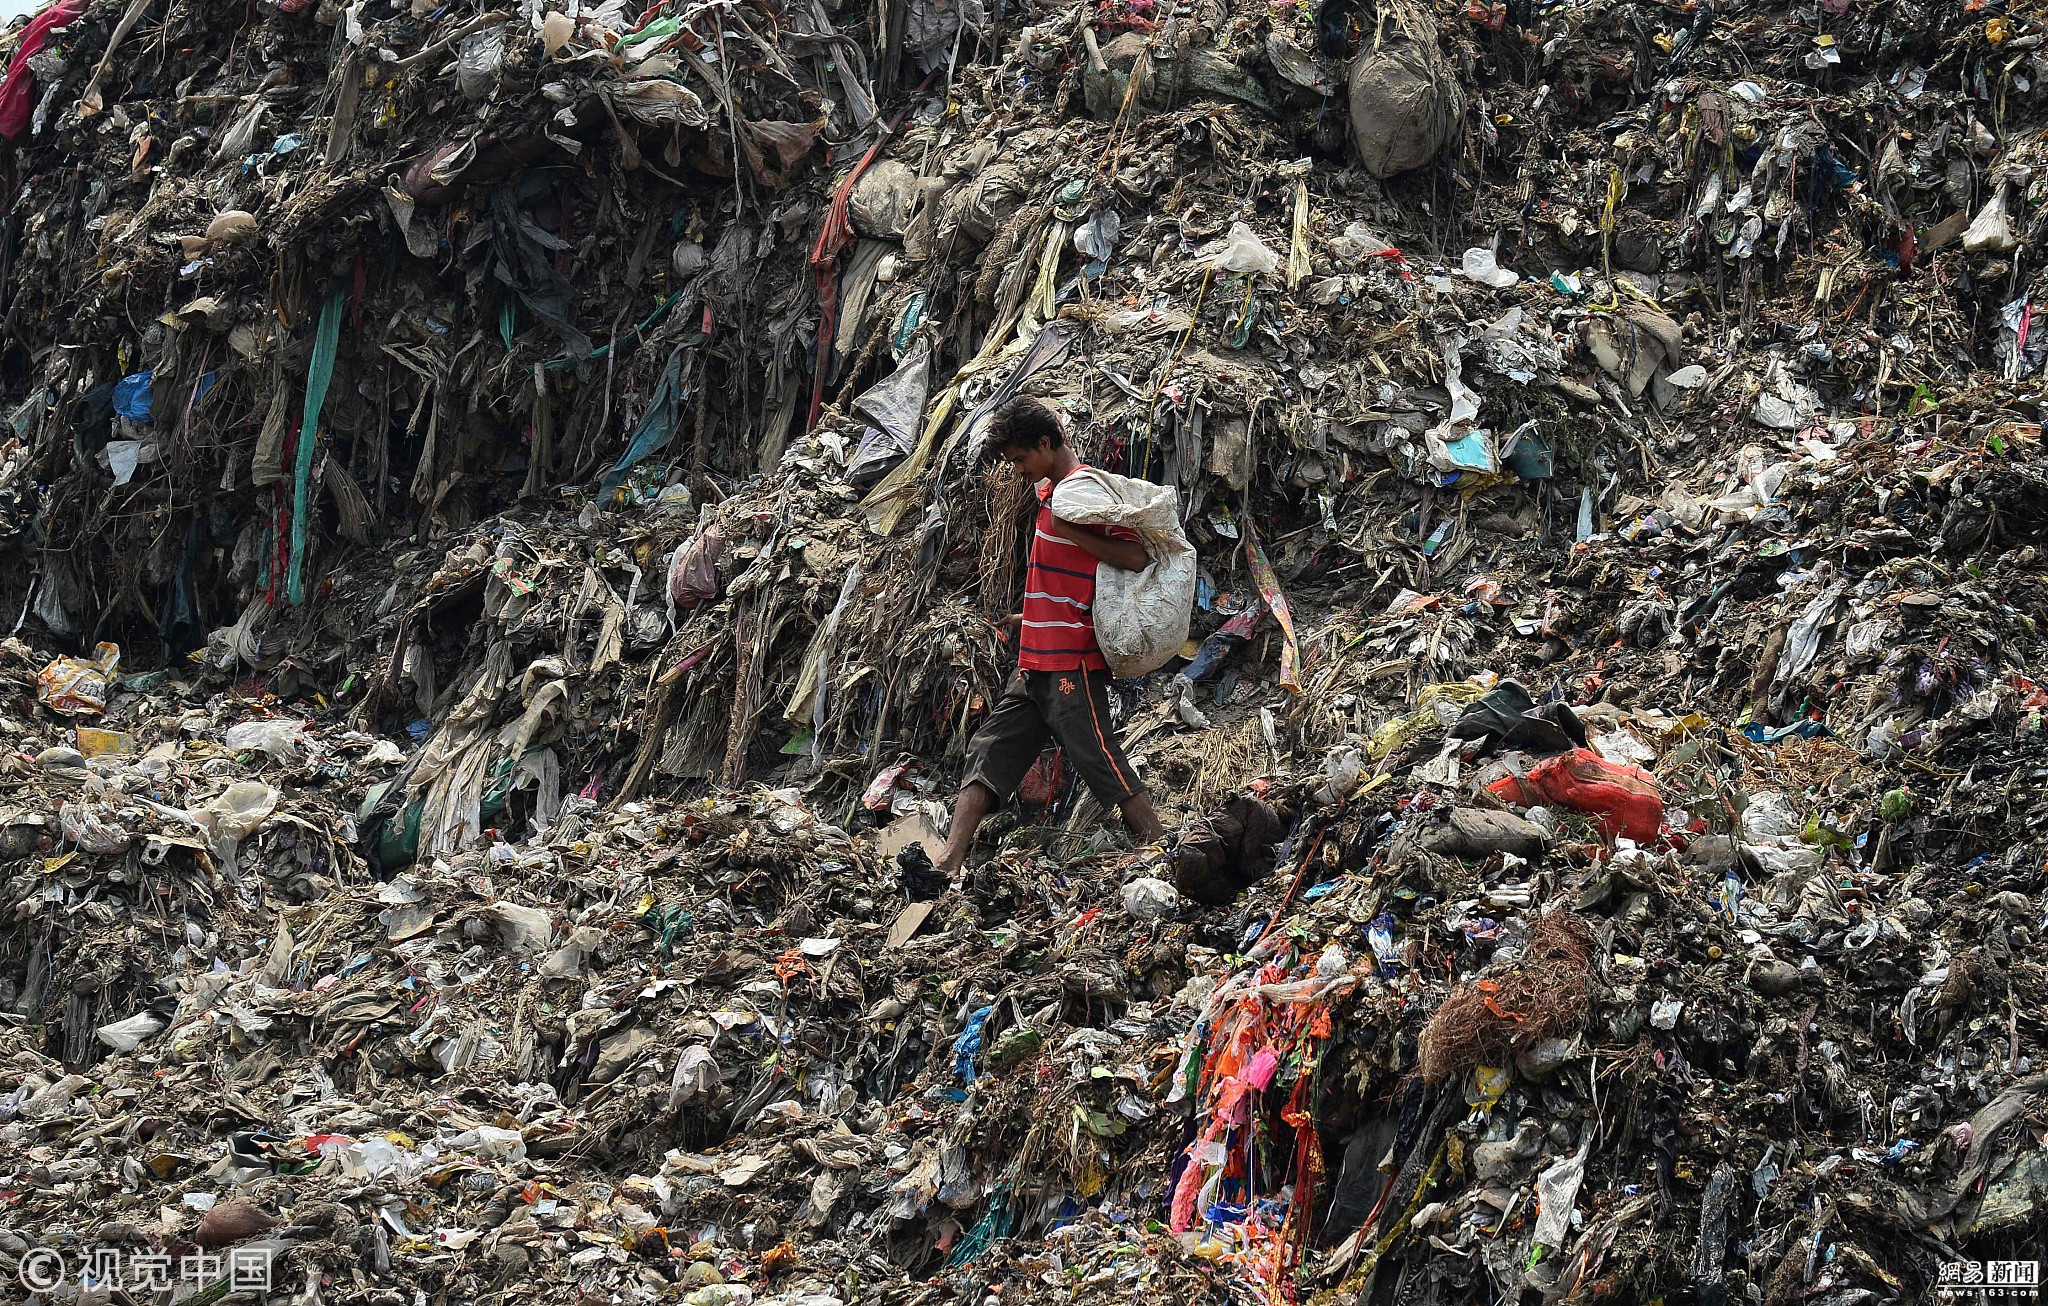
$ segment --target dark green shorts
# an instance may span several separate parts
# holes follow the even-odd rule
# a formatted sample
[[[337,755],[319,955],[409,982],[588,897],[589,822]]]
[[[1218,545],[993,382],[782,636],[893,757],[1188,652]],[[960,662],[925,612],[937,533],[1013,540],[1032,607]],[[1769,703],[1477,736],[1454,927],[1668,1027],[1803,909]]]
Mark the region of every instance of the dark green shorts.
[[[1092,670],[1033,671],[1017,670],[989,716],[969,742],[966,782],[978,783],[991,792],[999,804],[1012,799],[1027,772],[1049,742],[1057,742],[1070,764],[1104,805],[1116,806],[1143,790],[1111,726],[1108,702],[1109,674]]]

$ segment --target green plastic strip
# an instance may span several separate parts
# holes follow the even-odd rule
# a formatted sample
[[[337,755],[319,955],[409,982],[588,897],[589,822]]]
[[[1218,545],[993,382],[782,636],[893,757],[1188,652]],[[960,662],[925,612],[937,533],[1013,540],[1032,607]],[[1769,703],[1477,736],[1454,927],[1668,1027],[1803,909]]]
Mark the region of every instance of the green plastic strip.
[[[303,569],[309,513],[310,483],[318,425],[332,377],[348,290],[337,290],[323,306],[316,331],[298,440],[295,470],[287,594],[288,601],[296,607],[304,602]]]

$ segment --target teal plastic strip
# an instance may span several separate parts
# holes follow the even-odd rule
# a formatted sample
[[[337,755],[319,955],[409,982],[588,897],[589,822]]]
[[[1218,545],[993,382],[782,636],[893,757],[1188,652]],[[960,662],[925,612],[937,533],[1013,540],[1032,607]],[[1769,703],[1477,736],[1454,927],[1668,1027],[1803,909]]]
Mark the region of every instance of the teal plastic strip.
[[[317,326],[297,446],[287,589],[287,599],[294,607],[304,602],[303,568],[309,512],[310,484],[318,426],[333,373],[347,293],[346,289],[335,292],[325,303]]]

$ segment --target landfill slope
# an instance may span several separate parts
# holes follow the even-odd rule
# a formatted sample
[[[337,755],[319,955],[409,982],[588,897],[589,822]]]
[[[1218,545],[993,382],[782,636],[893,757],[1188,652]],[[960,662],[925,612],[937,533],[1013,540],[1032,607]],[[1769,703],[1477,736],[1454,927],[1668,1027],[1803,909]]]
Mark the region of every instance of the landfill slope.
[[[397,1305],[468,1300],[802,1306],[1016,1301],[1889,1303],[2029,1297],[2048,1234],[2048,971],[2044,363],[2048,363],[2048,10],[2000,0],[1487,3],[779,5],[61,0],[0,35],[0,403],[0,735],[0,1301]],[[1034,496],[983,447],[987,417],[1018,395],[1053,404],[1088,462],[1171,488],[1199,572],[1188,644],[1116,695],[1121,735],[1171,829],[1165,858],[1138,848],[1050,753],[950,886],[907,849],[937,850],[969,739],[1015,661],[994,625],[1016,606]]]

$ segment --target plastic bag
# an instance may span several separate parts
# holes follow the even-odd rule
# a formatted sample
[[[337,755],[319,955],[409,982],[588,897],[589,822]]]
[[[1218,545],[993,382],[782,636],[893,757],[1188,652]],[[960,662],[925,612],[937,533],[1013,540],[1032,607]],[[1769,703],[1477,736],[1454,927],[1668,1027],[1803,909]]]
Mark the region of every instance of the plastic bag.
[[[153,370],[145,370],[122,378],[115,386],[113,401],[116,413],[138,423],[151,421],[153,408]]]
[[[101,855],[123,852],[133,841],[134,836],[117,822],[114,809],[106,804],[65,803],[59,810],[60,827],[65,840],[76,845],[83,852]]]
[[[1242,222],[1233,224],[1225,239],[1204,250],[1202,257],[1216,270],[1230,273],[1271,274],[1280,267],[1280,255],[1268,247],[1257,234]]]
[[[1546,1248],[1554,1249],[1563,1247],[1570,1230],[1570,1220],[1584,1176],[1588,1148],[1583,1147],[1575,1155],[1554,1160],[1537,1178],[1539,1205],[1533,1243]]]
[[[1624,837],[1650,844],[1658,837],[1664,808],[1652,775],[1634,768],[1609,763],[1588,749],[1575,749],[1569,753],[1546,759],[1531,768],[1526,777],[1509,775],[1487,785],[1490,791],[1503,798],[1526,806],[1545,803],[1600,817],[1600,829],[1607,838]]]
[[[673,556],[667,579],[669,598],[677,611],[689,611],[706,601],[716,598],[718,591],[717,565],[726,541],[722,531],[715,523],[703,527]]]
[[[447,1146],[453,1151],[476,1156],[486,1161],[516,1162],[526,1158],[526,1150],[522,1133],[518,1130],[486,1125],[459,1133],[447,1139]]]
[[[667,1109],[673,1110],[682,1102],[699,1095],[707,1095],[715,1091],[723,1082],[722,1072],[712,1054],[701,1045],[690,1045],[680,1052],[671,1078]]]
[[[1777,791],[1764,791],[1751,796],[1741,815],[1740,828],[1745,841],[1752,842],[1796,837],[1804,827],[1803,818],[1787,796]]]
[[[2006,187],[2002,185],[1974,217],[1963,235],[1961,243],[1967,253],[2000,253],[2009,252],[2018,247],[2019,237],[2007,213]]]
[[[541,33],[544,50],[550,59],[558,55],[574,35],[576,23],[568,15],[561,13],[549,13],[544,20]]]
[[[539,972],[544,978],[575,978],[583,975],[585,962],[602,942],[602,934],[593,926],[577,926],[571,931],[569,939],[552,953],[540,967]]]
[[[127,1018],[97,1027],[95,1033],[99,1041],[116,1052],[127,1053],[135,1051],[140,1044],[166,1028],[169,1022],[165,1017],[146,1009]]]
[[[909,223],[920,192],[921,183],[916,171],[899,160],[878,160],[860,176],[848,198],[848,213],[853,229],[858,235],[873,239],[900,239]]]
[[[1503,289],[1514,286],[1519,280],[1517,274],[1500,266],[1491,250],[1474,246],[1463,253],[1461,272],[1467,278],[1495,288]]]
[[[1401,252],[1363,222],[1350,222],[1342,234],[1329,241],[1330,251],[1338,258],[1351,263],[1372,257],[1398,257]]]
[[[1457,137],[1465,106],[1458,77],[1437,52],[1435,38],[1396,13],[1347,69],[1347,95],[1352,142],[1368,175],[1382,180],[1426,165]]]
[[[1180,526],[1177,490],[1084,467],[1062,479],[1053,490],[1050,506],[1055,518],[1077,524],[1124,527],[1138,532],[1151,561],[1139,572],[1115,567],[1098,567],[1093,615],[1098,644],[1113,673],[1121,679],[1142,676],[1175,657],[1187,639],[1196,586],[1196,552]]]
[[[120,656],[119,645],[103,642],[96,646],[93,658],[89,660],[60,656],[49,663],[38,673],[38,699],[46,706],[57,712],[69,715],[97,715],[105,711],[108,686],[118,667]]]
[[[499,69],[504,62],[508,28],[506,24],[497,24],[474,33],[464,39],[458,47],[458,88],[465,99],[482,99],[492,89]]]
[[[1179,906],[1179,894],[1173,885],[1154,877],[1143,877],[1126,884],[1122,891],[1122,902],[1126,913],[1137,920],[1154,921],[1170,916]]]
[[[1047,808],[1062,795],[1068,776],[1063,762],[1064,753],[1058,750],[1049,750],[1040,754],[1019,783],[1016,795],[1017,801],[1026,808],[1039,809]]]
[[[1803,841],[1804,817],[1789,797],[1779,791],[1764,791],[1751,796],[1741,815],[1738,832],[1742,848],[1764,871],[1774,876],[1789,874],[1802,876],[1820,868],[1824,859],[1821,851]]]
[[[407,1154],[385,1138],[369,1138],[343,1145],[337,1142],[323,1143],[318,1149],[324,1158],[331,1153],[338,1157],[342,1175],[354,1180],[372,1180],[399,1166]]]
[[[257,829],[273,812],[281,795],[279,791],[258,781],[238,781],[192,814],[208,837],[215,855],[229,865],[233,865],[239,842]]]
[[[508,950],[516,955],[529,955],[539,953],[547,948],[553,933],[552,919],[549,913],[541,909],[500,900],[486,907],[483,914],[497,923]]]
[[[1656,761],[1656,752],[1624,727],[1612,731],[1594,736],[1590,741],[1591,749],[1609,761],[1628,766],[1644,766]]]
[[[228,729],[224,737],[225,748],[234,753],[261,751],[280,761],[295,761],[298,757],[308,722],[285,719],[266,719],[240,723]]]
[[[253,153],[257,136],[267,108],[267,103],[259,99],[231,126],[216,138],[212,154],[218,159],[240,159]]]
[[[117,487],[128,484],[133,478],[135,472],[144,461],[153,461],[157,446],[153,444],[146,446],[141,441],[125,440],[109,441],[102,452]],[[150,456],[145,460],[145,449]]]
[[[709,113],[696,93],[679,83],[659,78],[647,78],[623,83],[607,93],[610,102],[622,114],[645,126],[662,126],[701,129],[710,123]]]
[[[1837,612],[1847,592],[1846,582],[1837,582],[1812,599],[1787,629],[1783,649],[1772,680],[1776,700],[1782,703],[1792,698],[1792,691],[1816,660],[1825,640],[1826,631],[1834,624]]]
[[[1356,746],[1344,746],[1330,750],[1324,761],[1326,784],[1316,792],[1317,801],[1327,804],[1334,804],[1350,793],[1363,775],[1367,762],[1364,753]]]
[[[1094,261],[1106,262],[1113,256],[1119,241],[1121,230],[1120,218],[1115,210],[1104,208],[1093,213],[1074,230],[1072,240],[1076,251]]]
[[[857,487],[865,487],[878,480],[910,453],[918,438],[923,410],[929,391],[929,345],[921,339],[893,374],[861,394],[852,404],[854,411],[875,424],[868,429],[846,469],[846,480]]]
[[[1750,447],[1738,455],[1737,462],[1742,469],[1739,486],[1731,493],[1706,500],[1705,505],[1717,524],[1740,524],[1753,520],[1777,499],[1779,489],[1793,470],[1789,463],[1766,463],[1761,450]]]

